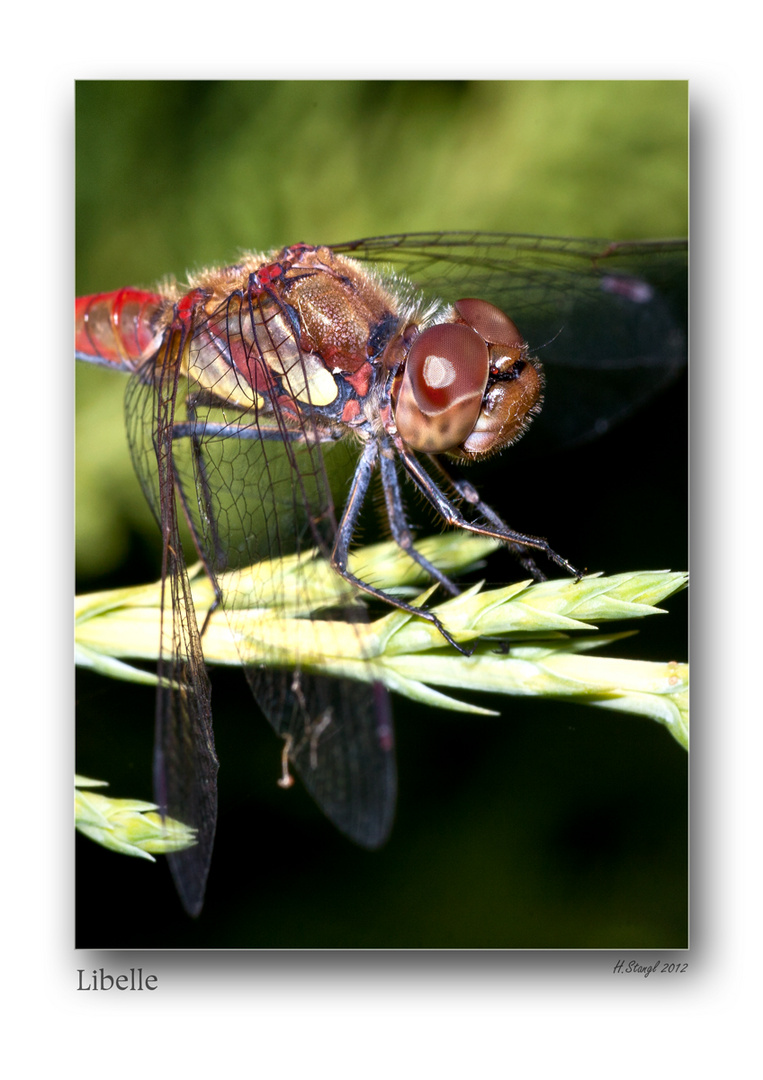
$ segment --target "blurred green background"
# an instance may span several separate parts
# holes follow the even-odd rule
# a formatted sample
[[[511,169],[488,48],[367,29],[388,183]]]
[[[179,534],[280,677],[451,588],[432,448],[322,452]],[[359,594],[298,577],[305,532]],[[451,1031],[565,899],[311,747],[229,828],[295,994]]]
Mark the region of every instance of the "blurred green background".
[[[78,844],[78,944],[91,946],[302,947],[682,947],[687,941],[686,758],[667,735],[644,721],[608,718],[570,707],[501,706],[505,719],[487,722],[396,708],[401,776],[399,823],[386,850],[373,855],[357,851],[331,831],[306,797],[274,788],[274,742],[239,676],[214,674],[213,692],[221,784],[221,820],[206,909],[197,924],[183,920],[164,867],[151,867]],[[468,229],[634,239],[687,234],[688,94],[686,82],[79,82],[76,89],[76,285],[78,294],[156,283],[162,276],[235,259],[239,252],[303,241],[328,243],[400,231]],[[158,575],[158,537],[129,462],[122,411],[124,381],[113,373],[77,365],[76,546],[79,591],[153,579]],[[638,492],[656,526],[634,531],[633,510],[592,512],[574,558],[607,570],[685,565],[685,399],[673,396],[643,429],[635,419],[620,438],[623,483]],[[150,796],[152,693],[82,676],[78,685],[78,767],[111,782],[114,795]],[[565,461],[566,475],[543,474],[537,519],[523,497],[514,525],[563,541],[541,515],[553,504],[565,509],[565,490],[597,468],[603,451],[589,450]],[[662,628],[637,655],[684,660],[681,602],[670,602],[681,631],[676,644]],[[90,887],[105,878],[124,915],[104,922]],[[623,564],[606,561],[614,542]],[[151,913],[134,915],[142,899]]]

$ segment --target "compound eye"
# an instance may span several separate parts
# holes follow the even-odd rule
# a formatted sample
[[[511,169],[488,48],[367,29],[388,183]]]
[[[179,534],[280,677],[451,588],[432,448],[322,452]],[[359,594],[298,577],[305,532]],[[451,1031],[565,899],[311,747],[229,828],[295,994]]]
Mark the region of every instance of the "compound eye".
[[[414,449],[429,453],[443,453],[459,445],[471,432],[478,418],[489,373],[489,352],[484,340],[472,329],[464,324],[450,323],[431,327],[418,336],[411,346],[402,379],[396,405],[395,418],[398,431],[405,442]]]
[[[454,306],[459,317],[489,343],[505,345],[510,348],[522,348],[524,341],[514,322],[500,309],[486,301],[472,298],[458,300]]]

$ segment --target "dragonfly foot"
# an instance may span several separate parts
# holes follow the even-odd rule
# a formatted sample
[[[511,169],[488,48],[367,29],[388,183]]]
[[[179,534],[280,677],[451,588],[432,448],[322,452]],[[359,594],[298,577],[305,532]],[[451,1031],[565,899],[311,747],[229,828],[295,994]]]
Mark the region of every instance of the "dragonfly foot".
[[[438,617],[431,612],[422,610],[417,613],[432,623],[448,644],[454,648],[460,653],[465,656],[471,656],[474,650],[459,643],[453,637],[446,629]]]

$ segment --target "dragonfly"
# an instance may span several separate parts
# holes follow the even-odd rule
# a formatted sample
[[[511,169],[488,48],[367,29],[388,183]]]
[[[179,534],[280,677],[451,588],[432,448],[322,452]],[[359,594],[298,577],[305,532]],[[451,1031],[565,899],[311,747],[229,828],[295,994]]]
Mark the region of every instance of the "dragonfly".
[[[204,621],[194,610],[180,528],[184,521],[240,646],[240,659],[256,700],[282,741],[285,784],[292,766],[324,813],[344,834],[369,850],[389,837],[397,798],[392,715],[385,688],[312,673],[309,662],[284,669],[276,652],[251,654],[238,624],[236,597],[221,584],[233,572],[290,554],[327,560],[348,589],[340,604],[310,614],[328,636],[338,621],[366,618],[359,594],[435,624],[445,643],[464,652],[434,613],[351,572],[349,556],[367,494],[379,477],[390,533],[399,546],[446,594],[458,595],[458,587],[417,549],[401,481],[418,491],[444,525],[500,540],[528,574],[543,579],[542,564],[579,577],[579,572],[544,539],[510,528],[462,474],[461,467],[506,449],[532,428],[539,449],[572,444],[601,434],[673,380],[686,363],[685,306],[687,243],[682,240],[615,242],[487,233],[436,233],[387,236],[329,245],[297,244],[197,273],[185,285],[167,284],[157,291],[130,287],[76,299],[76,358],[127,374],[126,423],[133,464],[162,535],[162,626],[156,710],[154,789],[160,808],[195,829],[196,845],[167,857],[182,904],[191,916],[202,910],[216,829],[217,777],[209,681],[203,654]],[[331,467],[340,446],[351,450],[350,477]],[[268,585],[286,606],[286,579]]]

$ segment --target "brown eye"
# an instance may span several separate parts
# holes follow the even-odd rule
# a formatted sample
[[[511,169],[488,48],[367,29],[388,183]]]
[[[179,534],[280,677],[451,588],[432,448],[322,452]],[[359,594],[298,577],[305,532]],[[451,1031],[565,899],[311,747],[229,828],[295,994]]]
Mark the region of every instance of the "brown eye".
[[[430,453],[442,453],[457,446],[471,433],[479,414],[488,377],[489,355],[487,346],[478,333],[464,324],[452,323],[431,327],[418,336],[411,347],[399,390],[395,414],[398,431],[405,442],[414,449]]]
[[[521,348],[524,343],[522,336],[513,321],[494,305],[479,299],[468,298],[460,300],[454,305],[456,313],[483,338],[489,343],[506,345],[511,348]]]
[[[500,374],[485,395],[483,406],[472,430],[459,447],[459,455],[469,459],[476,459],[499,451],[518,439],[527,428],[531,420],[541,409],[543,381],[539,365],[528,358],[517,358],[517,350],[511,349],[509,354],[490,364]]]
[[[521,334],[513,321],[501,310],[488,302],[473,298],[458,300],[454,307],[457,316],[489,343],[489,385],[473,428],[453,454],[468,459],[475,459],[496,452],[519,438],[541,406],[543,382],[540,365],[528,356],[528,349]]]

